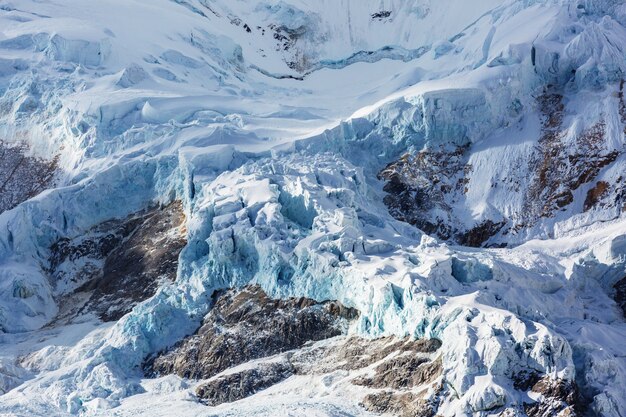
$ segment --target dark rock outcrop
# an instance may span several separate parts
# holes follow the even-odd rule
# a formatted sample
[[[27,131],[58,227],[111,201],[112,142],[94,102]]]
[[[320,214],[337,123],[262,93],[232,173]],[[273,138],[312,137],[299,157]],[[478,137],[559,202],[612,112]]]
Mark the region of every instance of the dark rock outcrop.
[[[411,393],[395,393],[392,391],[384,391],[370,394],[365,397],[362,403],[365,409],[371,412],[378,413],[385,413],[399,417],[431,417],[436,415],[436,405],[429,401],[423,399],[418,395]]]
[[[441,359],[432,359],[442,344],[438,339],[420,340],[390,337],[375,339],[356,337],[328,339],[345,333],[348,322],[357,317],[358,312],[333,301],[321,303],[305,298],[294,298],[282,300],[271,299],[256,285],[239,290],[222,291],[215,294],[214,305],[196,334],[184,340],[171,350],[149,360],[144,367],[149,377],[174,373],[187,378],[207,380],[196,387],[195,393],[202,403],[213,406],[242,399],[280,382],[293,375],[323,375],[340,370],[349,371],[348,380],[369,390],[378,390],[364,398],[363,404],[368,410],[404,415],[431,415],[436,406],[432,399],[426,401],[421,393],[427,387],[435,383],[442,373]],[[240,370],[227,371],[245,363]],[[375,366],[373,376],[371,366]]]
[[[490,219],[487,219],[470,229],[460,234],[458,239],[459,243],[472,247],[480,247],[492,237],[496,235],[507,223],[506,221],[501,221],[495,222]]]
[[[8,145],[0,141],[0,213],[11,209],[26,200],[33,197],[48,188],[51,184],[55,173],[58,167],[58,157],[48,160],[31,156],[28,156],[29,149],[24,145]]]
[[[393,217],[416,226],[428,234],[435,235],[445,240],[452,239],[461,234],[454,226],[452,205],[459,200],[466,191],[467,175],[473,168],[467,162],[467,147],[456,147],[452,149],[442,148],[434,150],[425,150],[413,155],[407,154],[398,160],[386,166],[378,175],[379,179],[386,180],[384,191],[388,193],[383,199]],[[436,213],[449,213],[443,217]]]
[[[391,11],[384,10],[377,12],[376,12],[370,15],[373,20],[379,20],[379,21],[387,18],[391,16],[392,12]]]
[[[418,353],[430,354],[435,353],[441,346],[441,342],[437,339],[420,339],[388,337],[370,340],[357,337],[350,337],[338,350],[337,355],[340,361],[346,361],[346,369],[359,369],[367,367],[384,359],[394,354],[410,354],[412,358]]]
[[[513,380],[515,389],[525,392],[531,392],[535,394],[541,394],[536,401],[524,403],[522,408],[529,417],[569,416],[582,415],[585,407],[585,403],[575,383],[559,379],[554,379],[548,376],[533,372],[521,372],[514,376]]]
[[[555,380],[548,377],[542,377],[531,388],[532,392],[541,394],[541,400],[531,403],[524,403],[524,412],[530,417],[567,416],[574,416],[577,414],[576,409],[580,407],[577,401],[578,397],[578,392],[575,385],[570,382],[562,380]]]
[[[242,399],[282,381],[293,375],[322,375],[338,370],[349,370],[359,375],[351,383],[377,391],[364,397],[362,404],[368,411],[404,416],[432,416],[438,405],[432,399],[426,400],[420,392],[435,382],[442,372],[441,359],[430,361],[429,354],[437,351],[441,344],[437,339],[425,340],[399,339],[392,337],[371,340],[358,337],[351,337],[336,342],[319,346],[308,344],[297,350],[287,352],[269,362],[265,362],[240,371],[216,376],[198,386],[195,391],[200,401],[207,405],[213,406]],[[368,367],[376,362],[375,375],[371,376]],[[442,388],[437,384],[436,388],[439,392]]]
[[[602,168],[615,161],[620,153],[605,147],[606,123],[602,120],[582,131],[575,139],[575,143],[565,143],[567,131],[563,124],[565,107],[563,103],[563,96],[558,92],[548,89],[538,98],[539,110],[543,117],[542,126],[542,135],[539,140],[537,150],[530,162],[530,167],[534,177],[526,193],[524,206],[520,217],[523,223],[529,225],[533,224],[540,218],[553,216],[555,212],[574,202],[573,192],[583,185],[594,180]],[[601,195],[607,191],[606,187],[603,191],[585,202],[585,210],[589,209],[598,202]]]
[[[131,310],[134,305],[154,295],[160,283],[164,281],[173,281],[176,276],[179,254],[186,243],[184,232],[184,216],[181,202],[174,202],[163,208],[155,207],[132,215],[125,219],[108,221],[97,226],[84,236],[73,239],[63,239],[52,245],[49,272],[58,287],[63,286],[69,288],[67,292],[62,291],[62,307],[61,318],[70,318],[85,312],[93,312],[105,321],[117,320]]]
[[[235,401],[245,398],[261,390],[268,388],[277,383],[293,375],[294,371],[293,367],[287,362],[277,362],[275,363],[264,363],[255,368],[218,377],[206,383],[202,384],[196,388],[196,394],[202,403],[212,406]]]
[[[610,186],[607,182],[603,181],[598,181],[594,187],[588,190],[584,204],[583,209],[587,211],[598,205],[601,200],[607,196]]]
[[[415,225],[427,233],[452,242],[473,247],[503,244],[502,237],[510,233],[515,234],[534,227],[544,219],[554,217],[559,211],[576,210],[610,209],[616,207],[626,211],[626,184],[621,178],[608,182],[601,179],[601,171],[619,159],[624,150],[614,149],[607,137],[610,133],[606,122],[601,119],[572,135],[573,128],[566,123],[564,97],[556,86],[547,86],[537,98],[537,108],[541,119],[540,134],[530,156],[519,163],[519,168],[527,178],[520,178],[517,172],[511,171],[500,178],[493,178],[491,188],[504,187],[521,202],[506,214],[497,212],[477,219],[476,225],[469,226],[460,221],[466,215],[456,210],[464,210],[465,196],[473,180],[471,174],[476,168],[469,163],[472,150],[470,145],[460,147],[449,145],[405,155],[381,169],[378,177],[386,182],[383,189],[387,193],[383,200],[393,218]],[[622,82],[619,109],[624,124],[626,121]],[[581,189],[586,189],[586,198],[577,205],[571,205]]]
[[[431,382],[442,373],[442,366],[441,361],[431,361],[427,358],[417,356],[412,354],[393,358],[383,362],[375,368],[376,372],[374,376],[366,376],[357,378],[352,382],[355,384],[375,388],[382,388],[405,389],[414,387]]]
[[[614,298],[619,307],[622,309],[625,319],[626,317],[626,276],[616,283],[613,287],[615,291]]]
[[[432,416],[436,414],[437,404],[434,397],[428,400],[420,393],[424,388],[434,384],[442,374],[443,370],[441,358],[433,360],[428,356],[416,353],[423,352],[433,353],[441,346],[441,342],[435,339],[428,340],[406,340],[404,346],[399,346],[395,343],[388,345],[382,350],[374,353],[379,357],[388,352],[374,369],[374,375],[369,373],[358,377],[352,380],[353,384],[381,390],[367,395],[363,400],[363,406],[369,411],[394,415],[404,417],[425,416]],[[442,386],[437,385],[435,390],[440,391]]]
[[[196,334],[186,339],[173,349],[154,358],[147,366],[148,373],[154,375],[170,374],[174,373],[183,377],[198,379],[209,378],[231,367],[250,361],[301,347],[308,341],[317,341],[337,336],[345,332],[348,321],[357,317],[358,312],[333,301],[321,303],[305,298],[295,298],[279,300],[269,298],[259,286],[252,286],[239,291],[232,290],[220,292],[215,295],[215,304],[205,319],[203,324]]]

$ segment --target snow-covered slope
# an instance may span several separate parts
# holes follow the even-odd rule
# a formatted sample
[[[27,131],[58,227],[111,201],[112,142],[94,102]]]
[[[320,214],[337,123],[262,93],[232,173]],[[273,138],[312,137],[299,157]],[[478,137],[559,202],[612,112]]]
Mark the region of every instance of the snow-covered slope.
[[[624,302],[626,298],[625,137],[626,5],[616,0],[581,1],[344,0],[340,1],[110,0],[86,1],[11,0],[0,5],[0,349],[0,415],[370,415],[381,412],[396,415],[624,415],[626,376]],[[262,349],[201,382],[184,373],[158,377],[146,371],[149,362],[201,342],[221,290],[251,287],[298,310],[326,301],[358,311],[334,338],[302,344],[284,340],[284,348]],[[233,403],[210,406],[198,402],[199,393],[231,379],[265,381]],[[268,333],[252,309],[241,312],[242,323],[258,323],[249,332]],[[437,348],[422,353],[413,340],[436,343]],[[412,339],[399,348],[392,337]],[[343,355],[353,346],[362,346],[359,354]],[[181,355],[180,370],[192,367]],[[286,313],[280,324],[294,327]]]

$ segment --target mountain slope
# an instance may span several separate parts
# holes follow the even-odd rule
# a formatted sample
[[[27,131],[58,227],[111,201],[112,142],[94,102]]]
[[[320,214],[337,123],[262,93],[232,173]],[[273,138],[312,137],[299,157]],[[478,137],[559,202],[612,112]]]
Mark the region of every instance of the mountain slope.
[[[624,415],[626,375],[623,287],[626,275],[625,164],[626,104],[624,97],[626,6],[618,1],[426,1],[249,1],[188,0],[65,2],[14,0],[0,6],[0,202],[0,295],[0,414],[15,415],[422,415]],[[212,370],[212,362],[230,364]],[[194,375],[188,369],[211,369]]]

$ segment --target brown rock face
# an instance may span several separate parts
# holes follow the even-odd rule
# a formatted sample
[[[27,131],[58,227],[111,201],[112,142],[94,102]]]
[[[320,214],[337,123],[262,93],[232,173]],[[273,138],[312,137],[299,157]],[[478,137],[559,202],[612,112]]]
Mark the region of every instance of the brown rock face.
[[[394,337],[371,339],[356,337],[325,340],[344,333],[349,322],[357,317],[358,312],[333,301],[320,303],[304,298],[278,300],[270,299],[257,285],[239,290],[222,291],[216,294],[214,307],[205,318],[204,323],[196,334],[184,340],[170,351],[159,355],[146,363],[146,372],[153,376],[174,373],[184,377],[207,380],[196,387],[195,392],[201,402],[213,406],[242,399],[294,375],[323,375],[342,370],[346,372],[346,382],[362,386],[367,390],[377,391],[364,398],[363,405],[371,411],[397,413],[401,415],[431,415],[436,406],[435,401],[423,399],[422,391],[436,381],[442,373],[441,359],[432,360],[442,343],[436,339],[428,340],[399,339]],[[228,370],[252,360],[256,361],[239,369]]]
[[[435,353],[441,346],[441,342],[437,339],[420,339],[414,340],[410,338],[399,339],[394,337],[388,337],[370,340],[357,337],[352,337],[339,347],[337,354],[338,361],[345,363],[344,369],[359,369],[367,367],[384,359],[394,354],[408,354],[415,355],[420,353],[429,354]]]
[[[451,150],[442,147],[438,150],[422,151],[413,156],[407,154],[397,161],[390,164],[379,173],[379,178],[387,181],[383,189],[388,193],[383,199],[392,215],[399,220],[405,221],[416,226],[425,232],[445,240],[451,240],[467,246],[480,247],[503,228],[507,222],[487,219],[468,229],[462,229],[455,225],[455,215],[452,206],[464,198],[468,184],[468,174],[474,169],[467,162],[469,147],[457,147]],[[447,212],[447,216],[442,217],[441,212]]]
[[[442,400],[450,395],[459,395],[447,387],[440,353],[441,341],[435,340],[390,337],[371,339],[356,336],[331,338],[343,334],[349,322],[357,317],[357,312],[336,302],[321,303],[305,298],[295,298],[280,300],[270,299],[257,285],[239,290],[222,291],[214,295],[215,303],[198,332],[185,340],[168,352],[161,354],[146,363],[145,370],[152,376],[173,373],[193,379],[207,379],[194,388],[199,401],[210,407],[243,399],[295,375],[330,375],[341,380],[343,385],[358,385],[364,392],[360,404],[368,411],[403,417],[426,417],[435,416]],[[541,394],[538,401],[525,403],[498,404],[496,408],[501,409],[502,415],[517,415],[521,409],[530,417],[540,417],[574,415],[578,396],[573,382],[552,379],[547,376],[528,371],[520,373],[514,381],[516,390]]]
[[[40,193],[49,187],[52,181],[57,168],[58,161],[56,157],[49,160],[28,156],[28,148],[24,145],[8,145],[0,140],[0,213],[11,209],[27,199],[31,198]]]
[[[523,392],[531,392],[541,395],[537,401],[524,403],[522,408],[529,417],[570,416],[574,416],[579,414],[584,415],[583,410],[585,407],[584,401],[575,383],[559,379],[554,379],[548,376],[539,374],[533,371],[531,372],[522,372],[516,375],[514,379],[514,387]]]
[[[208,405],[215,405],[244,398],[283,380],[293,375],[323,375],[342,370],[348,371],[347,380],[355,385],[359,385],[372,392],[364,397],[362,404],[369,411],[404,416],[428,416],[433,415],[438,403],[436,399],[424,399],[423,391],[435,383],[442,373],[441,359],[431,360],[431,356],[440,348],[441,342],[435,339],[427,340],[400,339],[393,337],[374,339],[367,339],[359,337],[349,337],[321,345],[307,344],[298,349],[284,353],[279,358],[242,371],[215,377],[197,388],[196,393],[202,402]],[[438,384],[436,390],[441,390]]]
[[[245,398],[259,391],[267,388],[293,375],[294,371],[292,365],[288,362],[279,362],[262,364],[255,368],[219,377],[201,385],[196,388],[196,394],[204,404],[212,406],[235,401]]]
[[[454,238],[460,233],[452,225],[453,220],[450,216],[444,218],[433,216],[432,212],[438,209],[448,213],[452,211],[451,204],[461,199],[466,190],[467,175],[473,168],[467,164],[467,147],[457,147],[450,149],[442,147],[438,149],[421,151],[414,155],[406,154],[397,161],[391,163],[378,174],[379,179],[387,181],[383,189],[388,193],[384,198],[384,202],[393,216],[398,219],[415,225],[427,233],[435,235],[445,240]]]
[[[573,383],[561,380],[555,380],[548,377],[543,377],[534,384],[531,390],[536,393],[542,394],[541,400],[533,403],[528,403],[524,404],[524,410],[529,417],[568,416],[576,416],[576,409],[580,407],[577,401],[578,395],[576,387]]]
[[[369,411],[380,413],[387,413],[400,417],[434,416],[438,405],[436,400],[423,398],[422,391],[434,384],[436,391],[441,391],[441,387],[435,383],[442,374],[443,370],[441,358],[431,360],[430,356],[438,350],[441,345],[441,341],[434,339],[425,339],[419,340],[387,338],[387,343],[378,342],[364,348],[370,355],[357,354],[357,357],[367,356],[369,360],[356,362],[364,366],[375,364],[374,373],[369,372],[352,379],[353,384],[378,390],[367,395],[363,400],[363,406]],[[359,345],[359,343],[346,343],[346,346]],[[352,353],[356,353],[355,349],[351,349]],[[343,354],[348,353],[343,349]]]
[[[596,206],[600,201],[603,198],[608,194],[609,186],[608,182],[602,181],[598,181],[595,186],[588,191],[584,204],[584,211],[587,211]]]
[[[157,207],[136,213],[123,220],[115,220],[104,223],[96,227],[85,236],[74,239],[63,239],[53,245],[50,270],[53,281],[76,289],[64,295],[61,304],[65,309],[60,315],[70,318],[83,312],[93,312],[105,321],[117,320],[131,310],[134,305],[154,295],[161,282],[175,280],[178,261],[178,255],[186,243],[184,235],[184,216],[181,202],[175,202],[163,208]]]
[[[476,247],[503,243],[502,236],[534,227],[544,219],[554,217],[559,211],[570,210],[577,190],[584,186],[588,190],[583,210],[618,208],[626,211],[626,187],[621,178],[612,183],[597,180],[602,170],[616,161],[623,151],[612,148],[607,138],[610,133],[603,119],[572,136],[572,126],[566,124],[564,97],[555,86],[547,86],[537,98],[537,105],[541,120],[541,132],[531,154],[516,163],[527,178],[520,178],[518,173],[511,170],[501,177],[493,176],[490,188],[505,187],[514,199],[519,199],[519,206],[507,210],[507,214],[499,213],[478,219],[474,225],[469,226],[460,221],[464,214],[455,212],[457,206],[463,209],[468,188],[474,186],[472,173],[481,167],[474,167],[469,162],[472,151],[471,145],[463,147],[441,147],[404,155],[381,170],[378,177],[386,182],[383,189],[387,194],[383,199],[391,215],[397,219],[414,225],[429,234],[464,245]],[[626,107],[622,81],[619,106],[622,122],[626,127]]]
[[[369,394],[363,399],[363,407],[370,412],[379,413],[386,413],[390,415],[401,417],[431,417],[436,415],[436,405],[429,402],[412,393],[406,393],[398,394],[391,391],[380,392]]]
[[[596,178],[600,170],[616,160],[620,153],[605,148],[606,125],[603,120],[584,130],[576,137],[575,144],[565,143],[566,130],[563,124],[564,114],[563,95],[548,89],[538,99],[540,111],[544,118],[542,125],[542,135],[538,143],[538,149],[533,160],[531,160],[531,171],[536,173],[526,195],[523,214],[524,221],[528,224],[534,223],[539,217],[551,217],[556,211],[573,202],[573,191]],[[588,204],[596,204],[601,194],[596,194],[596,198],[585,202],[585,210],[589,209]],[[608,187],[601,192],[606,192]]]
[[[361,377],[354,380],[353,384],[376,388],[382,388],[405,389],[415,387],[432,381],[441,374],[442,370],[441,361],[435,361],[433,362],[426,358],[410,354],[393,358],[382,363],[375,368],[376,374],[371,377]]]
[[[489,219],[483,221],[474,227],[462,233],[459,237],[459,243],[472,247],[480,247],[492,237],[498,233],[506,225],[507,221],[494,222]]]
[[[270,299],[257,285],[238,292],[232,290],[216,294],[214,307],[205,318],[204,323],[196,334],[186,339],[172,350],[157,357],[147,366],[148,372],[154,375],[174,373],[183,377],[198,379],[209,378],[228,368],[250,361],[301,347],[307,342],[327,339],[342,334],[345,330],[347,322],[357,317],[358,311],[343,306],[336,302],[317,303],[313,300],[304,298],[281,300]]]

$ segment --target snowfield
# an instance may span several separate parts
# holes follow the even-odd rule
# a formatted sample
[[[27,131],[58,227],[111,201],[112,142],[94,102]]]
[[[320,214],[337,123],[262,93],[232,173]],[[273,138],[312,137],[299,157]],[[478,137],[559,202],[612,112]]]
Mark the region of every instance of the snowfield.
[[[552,400],[549,394],[522,388],[519,379],[532,373],[578,387],[580,407],[550,408],[547,415],[626,416],[626,326],[624,304],[626,268],[626,103],[623,90],[626,71],[626,6],[622,1],[510,0],[341,0],[230,1],[216,0],[9,0],[0,5],[0,151],[19,148],[25,159],[55,171],[31,192],[30,176],[13,176],[17,166],[0,160],[0,197],[11,190],[12,205],[0,214],[0,416],[305,416],[379,416],[361,403],[371,389],[353,384],[354,369],[295,375],[241,400],[212,407],[197,401],[198,380],[172,375],[149,378],[144,362],[196,332],[211,309],[215,291],[257,285],[271,298],[333,300],[360,311],[344,336],[315,342],[319,346],[340,346],[349,336],[373,340],[389,336],[440,340],[438,388],[424,387],[419,397],[437,404],[436,415],[533,415],[523,404]],[[125,219],[180,200],[184,223],[166,233],[186,239],[172,279],[158,279],[158,289],[111,322],[89,310],[92,290],[104,292],[106,285],[90,286],[90,275],[109,268],[100,235],[124,245],[133,236]],[[156,236],[127,251],[143,256],[159,246]]]

